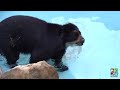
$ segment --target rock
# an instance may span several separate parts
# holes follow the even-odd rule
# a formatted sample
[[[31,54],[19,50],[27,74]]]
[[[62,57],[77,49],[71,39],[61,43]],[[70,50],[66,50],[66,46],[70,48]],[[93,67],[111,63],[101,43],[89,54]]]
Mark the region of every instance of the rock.
[[[39,61],[41,62],[25,65],[20,65],[15,67],[9,71],[6,72],[1,75],[1,79],[59,79],[58,73],[57,72],[55,68],[47,63],[48,62],[43,61]]]

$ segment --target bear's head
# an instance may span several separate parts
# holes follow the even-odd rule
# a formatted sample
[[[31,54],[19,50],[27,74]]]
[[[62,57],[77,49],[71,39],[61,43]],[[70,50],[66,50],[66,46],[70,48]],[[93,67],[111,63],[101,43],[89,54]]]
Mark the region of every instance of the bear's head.
[[[82,46],[84,44],[85,40],[82,35],[78,27],[75,25],[71,23],[67,23],[69,24],[65,24],[63,25],[64,33],[64,37],[65,43],[74,44],[78,44],[76,45]]]

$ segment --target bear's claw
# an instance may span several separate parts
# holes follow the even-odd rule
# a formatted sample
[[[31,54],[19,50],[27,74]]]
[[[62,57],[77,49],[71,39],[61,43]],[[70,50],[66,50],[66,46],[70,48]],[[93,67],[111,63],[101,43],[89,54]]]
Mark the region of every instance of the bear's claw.
[[[59,65],[55,66],[57,68],[57,72],[58,71],[62,72],[68,70],[68,67],[64,65],[61,63]]]

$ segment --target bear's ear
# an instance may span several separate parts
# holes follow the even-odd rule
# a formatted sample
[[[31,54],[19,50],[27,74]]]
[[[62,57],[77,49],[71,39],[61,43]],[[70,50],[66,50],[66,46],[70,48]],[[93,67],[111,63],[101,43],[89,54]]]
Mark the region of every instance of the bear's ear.
[[[71,23],[66,23],[68,24],[64,24],[63,27],[65,33],[67,33],[71,32],[71,31],[76,29],[76,26],[75,25]]]
[[[79,30],[77,26],[75,24],[71,23],[68,23],[63,25],[64,29],[64,31],[68,32],[72,30]]]
[[[64,36],[64,27],[63,26],[59,27],[58,33],[59,31],[59,35],[62,39]]]

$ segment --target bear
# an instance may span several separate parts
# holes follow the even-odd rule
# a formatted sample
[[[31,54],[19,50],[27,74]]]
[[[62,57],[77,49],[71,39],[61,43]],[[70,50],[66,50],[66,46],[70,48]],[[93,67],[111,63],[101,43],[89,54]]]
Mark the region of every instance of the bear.
[[[53,59],[54,61],[54,65],[56,69],[57,67],[60,71],[64,71],[68,70],[68,66],[64,65],[62,61],[62,58],[66,51],[68,42],[71,46],[71,44],[75,44],[79,46],[81,46],[84,44],[85,40],[82,35],[79,29],[76,25],[72,23],[68,23],[61,25],[62,24],[51,23],[32,16],[22,15],[15,15],[6,18],[0,22],[0,54],[4,56],[6,59],[8,65],[12,68],[16,66],[17,65],[16,62],[19,58],[20,53],[26,54],[30,54],[30,58],[29,63],[36,63],[39,61],[44,61],[42,60],[48,61],[46,60]]]

